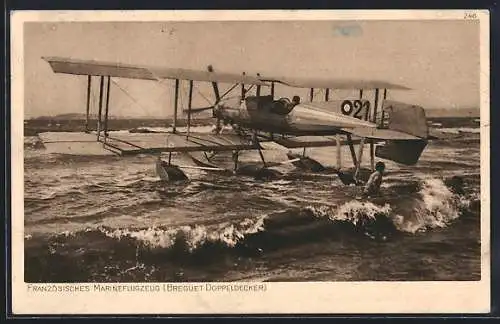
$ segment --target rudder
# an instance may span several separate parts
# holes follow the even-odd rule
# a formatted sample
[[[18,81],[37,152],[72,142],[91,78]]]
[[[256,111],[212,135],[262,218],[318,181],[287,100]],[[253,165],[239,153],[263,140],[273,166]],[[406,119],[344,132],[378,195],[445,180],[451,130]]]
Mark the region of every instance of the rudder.
[[[396,131],[407,133],[424,139],[428,139],[429,132],[424,108],[415,105],[411,105],[395,101],[385,100],[383,104],[382,113],[382,119],[380,123],[382,127]]]
[[[424,109],[419,106],[411,105],[399,102],[386,100],[383,104],[382,120],[378,124],[383,128],[401,132],[416,136],[421,138],[421,140],[389,140],[383,145],[377,145],[375,155],[380,158],[391,160],[406,165],[413,165],[417,163],[421,155],[427,144],[427,140],[429,136],[429,132]]]

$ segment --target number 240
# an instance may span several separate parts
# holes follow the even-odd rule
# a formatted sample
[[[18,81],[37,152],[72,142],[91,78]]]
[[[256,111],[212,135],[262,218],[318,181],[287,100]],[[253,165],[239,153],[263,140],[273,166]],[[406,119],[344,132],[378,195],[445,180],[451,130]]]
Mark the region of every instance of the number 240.
[[[477,19],[478,17],[477,13],[473,12],[465,12],[464,15],[464,19]]]

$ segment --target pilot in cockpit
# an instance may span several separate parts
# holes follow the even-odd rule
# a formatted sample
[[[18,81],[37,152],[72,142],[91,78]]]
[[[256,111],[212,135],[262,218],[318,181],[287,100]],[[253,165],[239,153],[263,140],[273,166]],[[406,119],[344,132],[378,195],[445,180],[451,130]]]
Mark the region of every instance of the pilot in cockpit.
[[[298,96],[293,96],[292,101],[291,100],[285,97],[281,98],[277,100],[274,100],[270,108],[270,111],[276,114],[281,115],[288,115],[293,109],[296,105],[300,104],[300,97]]]
[[[292,101],[289,99],[285,97],[275,100],[270,108],[270,111],[276,114],[282,115],[286,115],[290,113],[296,105],[300,104],[300,97],[295,95],[292,99]]]

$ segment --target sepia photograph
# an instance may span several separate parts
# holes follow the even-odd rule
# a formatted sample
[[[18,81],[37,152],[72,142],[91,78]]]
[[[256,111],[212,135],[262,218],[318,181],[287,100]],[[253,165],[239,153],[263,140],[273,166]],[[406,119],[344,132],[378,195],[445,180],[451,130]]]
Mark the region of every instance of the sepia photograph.
[[[23,140],[17,158],[20,192],[21,214],[13,214],[13,236],[20,235],[17,254],[23,272],[14,274],[39,298],[50,290],[36,284],[54,284],[59,292],[70,289],[59,284],[89,284],[92,291],[117,292],[116,283],[150,284],[169,283],[138,288],[183,293],[231,290],[267,294],[274,283],[370,283],[375,284],[441,282],[456,283],[450,287],[485,282],[489,291],[489,227],[489,212],[488,170],[483,160],[489,159],[489,148],[482,133],[489,127],[489,93],[481,73],[489,73],[489,62],[481,61],[490,39],[481,37],[487,13],[474,11],[414,18],[409,11],[399,15],[328,11],[316,18],[309,12],[272,16],[215,14],[188,19],[180,13],[128,19],[90,14],[57,14],[22,20],[13,40],[19,44],[21,59],[12,58],[22,92],[13,98],[12,107],[23,120],[12,119],[13,137]]]

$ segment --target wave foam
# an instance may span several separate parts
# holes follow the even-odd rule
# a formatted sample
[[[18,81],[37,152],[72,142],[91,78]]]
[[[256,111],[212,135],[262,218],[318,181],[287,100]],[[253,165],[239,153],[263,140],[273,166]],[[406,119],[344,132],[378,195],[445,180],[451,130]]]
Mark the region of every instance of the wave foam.
[[[409,204],[413,207],[410,214],[396,217],[393,219],[400,230],[412,233],[424,231],[435,228],[444,228],[459,217],[463,209],[468,207],[470,200],[466,197],[453,193],[445,184],[441,179],[425,179],[421,185],[417,198]]]
[[[412,193],[401,195],[386,196],[381,204],[376,202],[381,200],[353,200],[337,205],[319,205],[302,208],[288,208],[284,210],[232,222],[227,222],[210,225],[188,225],[172,227],[126,228],[112,228],[103,226],[88,230],[92,233],[75,233],[75,239],[85,239],[95,234],[122,242],[127,248],[131,244],[147,254],[152,253],[175,252],[199,255],[208,250],[212,256],[213,249],[236,249],[242,253],[255,252],[303,242],[309,242],[311,238],[334,237],[346,233],[349,237],[353,233],[384,240],[400,233],[410,234],[447,226],[462,215],[474,203],[469,196],[459,195],[450,190],[441,179],[428,179],[422,181]],[[59,234],[60,238],[72,236],[70,232]]]
[[[467,133],[476,134],[480,133],[480,128],[464,127],[460,127],[456,128],[443,128],[439,129],[441,132],[454,134]]]
[[[414,233],[434,228],[444,228],[459,217],[465,209],[469,208],[472,197],[455,194],[447,187],[443,180],[439,179],[426,179],[420,185],[420,190],[413,195],[405,195],[400,198],[392,199],[383,205],[379,205],[369,201],[352,200],[336,207],[328,206],[322,206],[316,207],[308,206],[306,209],[310,211],[313,216],[321,218],[326,217],[334,222],[338,221],[350,223],[357,227],[361,227],[386,226],[385,221],[390,220],[398,231],[410,233]]]
[[[185,226],[164,229],[160,228],[150,228],[138,230],[122,229],[109,229],[102,227],[99,230],[107,236],[115,239],[132,238],[142,243],[151,248],[169,248],[181,245],[190,253],[198,248],[207,244],[222,244],[228,247],[234,247],[247,236],[264,230],[264,222],[266,215],[253,219],[246,219],[237,224],[224,223],[217,225],[214,229],[203,225]]]

